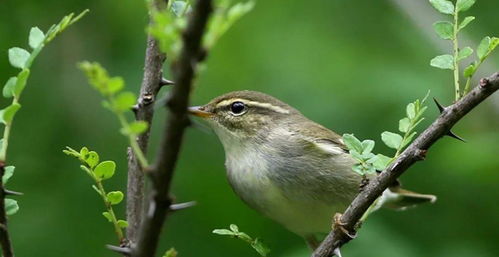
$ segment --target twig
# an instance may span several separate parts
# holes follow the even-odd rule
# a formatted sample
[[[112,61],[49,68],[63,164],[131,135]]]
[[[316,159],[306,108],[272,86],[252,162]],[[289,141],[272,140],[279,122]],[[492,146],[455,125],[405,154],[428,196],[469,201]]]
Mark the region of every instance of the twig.
[[[179,152],[185,128],[189,125],[189,120],[186,113],[195,73],[196,64],[201,61],[207,55],[202,48],[202,37],[212,10],[212,0],[198,0],[195,4],[188,20],[187,26],[182,35],[183,46],[178,59],[174,62],[172,67],[175,84],[172,88],[170,93],[170,97],[167,103],[170,112],[167,118],[164,133],[160,145],[155,164],[150,170],[149,175],[151,176],[152,186],[148,196],[148,208],[141,225],[139,237],[137,246],[132,249],[132,256],[137,257],[153,257],[156,250],[161,230],[172,201],[169,196],[170,186]]]
[[[161,87],[160,82],[162,78],[162,67],[166,58],[165,54],[161,53],[159,49],[158,42],[150,35],[148,35],[145,59],[143,80],[142,80],[138,102],[134,110],[137,120],[141,120],[145,121],[150,125],[152,121],[154,113],[154,102]],[[144,173],[134,154],[133,154],[130,148],[128,151],[128,173],[127,196],[127,218],[129,225],[127,229],[127,239],[133,243],[137,242],[138,231],[143,210],[142,205],[144,201]],[[138,136],[137,143],[144,154],[146,153],[149,141],[150,129],[149,125],[147,131]],[[152,3],[157,10],[162,9],[166,7],[168,1],[160,0],[155,0]]]
[[[7,224],[7,219],[5,207],[5,202],[4,200],[6,195],[4,190],[4,186],[1,178],[2,178],[5,172],[5,164],[2,160],[0,163],[0,243],[2,250],[2,256],[9,257],[13,257],[14,255],[10,237]]]
[[[493,93],[499,89],[499,72],[497,72],[487,78],[480,79],[480,84],[476,87],[468,94],[452,105],[445,108],[437,119],[412,143],[405,150],[386,170],[379,174],[376,178],[371,180],[361,193],[356,197],[341,217],[340,222],[347,231],[354,231],[355,227],[359,220],[371,205],[382,193],[391,184],[404,172],[417,161],[424,159],[427,151],[437,140],[446,135],[451,128],[463,117],[470,111]],[[313,252],[312,257],[328,257],[334,255],[334,251],[352,239],[343,233],[338,228],[330,232],[330,233],[317,249]]]

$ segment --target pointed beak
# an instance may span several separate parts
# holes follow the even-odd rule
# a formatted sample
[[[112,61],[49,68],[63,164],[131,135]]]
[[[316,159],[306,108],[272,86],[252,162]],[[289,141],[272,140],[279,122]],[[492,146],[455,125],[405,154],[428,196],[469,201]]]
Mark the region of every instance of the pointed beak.
[[[210,112],[204,111],[202,106],[193,106],[188,108],[188,113],[195,116],[203,118],[207,118],[213,116],[214,114]]]

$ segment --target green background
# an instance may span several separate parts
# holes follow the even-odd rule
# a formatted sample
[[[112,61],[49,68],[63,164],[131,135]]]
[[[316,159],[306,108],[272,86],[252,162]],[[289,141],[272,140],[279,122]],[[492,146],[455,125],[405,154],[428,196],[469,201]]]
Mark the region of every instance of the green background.
[[[60,152],[67,145],[75,147],[87,146],[99,152],[102,159],[114,159],[118,165],[117,176],[106,184],[107,189],[125,190],[126,172],[126,139],[118,133],[118,124],[113,114],[102,108],[100,95],[88,86],[76,63],[85,60],[101,62],[113,75],[124,76],[129,89],[137,92],[142,76],[147,15],[143,1],[84,1],[28,0],[24,1],[3,1],[0,11],[0,78],[5,81],[18,71],[8,65],[7,49],[14,46],[27,47],[29,27],[36,25],[45,30],[67,13],[89,8],[92,12],[46,47],[35,62],[27,88],[21,100],[23,107],[16,117],[9,150],[9,162],[17,167],[9,189],[25,192],[19,199],[21,210],[8,220],[17,256],[113,256],[103,246],[116,241],[112,228],[101,215],[104,206],[91,187],[91,181],[78,167],[78,163]],[[436,36],[428,36],[432,26],[416,26],[405,12],[390,1],[357,1],[335,0],[287,1],[263,0],[224,36],[210,53],[206,68],[198,78],[191,102],[198,106],[227,91],[246,89],[262,91],[278,97],[300,110],[308,117],[340,133],[353,133],[361,139],[370,138],[380,142],[380,133],[386,130],[395,131],[407,103],[425,95],[428,90],[443,103],[450,103],[453,97],[451,72],[429,67],[429,59],[444,52],[434,44]],[[499,157],[499,107],[497,97],[479,106],[456,127],[455,131],[466,139],[467,144],[448,138],[442,139],[430,150],[426,161],[417,164],[401,178],[406,188],[439,196],[438,202],[405,212],[380,211],[365,223],[358,238],[343,248],[343,256],[499,256]],[[271,256],[307,256],[307,249],[301,239],[247,207],[233,194],[225,179],[223,148],[214,135],[190,128],[186,134],[174,180],[173,192],[179,201],[198,201],[196,207],[172,215],[165,224],[160,251],[173,246],[184,256],[256,256],[255,252],[243,242],[211,234],[214,228],[228,227],[230,223],[238,224],[241,230],[263,239],[272,249]],[[498,35],[497,2],[481,0],[468,13],[478,17],[467,29],[473,48],[484,35]],[[154,121],[151,152],[155,151],[166,113],[160,109]],[[423,10],[411,9],[410,14],[419,14],[429,24],[439,17],[424,0]],[[423,127],[439,113],[431,102]],[[374,150],[388,155],[393,153],[380,143]],[[497,53],[488,62],[492,70],[497,66]],[[118,209],[119,216],[124,217],[123,203]],[[1,106],[7,106],[7,100],[0,99]],[[442,41],[448,50],[451,45]]]

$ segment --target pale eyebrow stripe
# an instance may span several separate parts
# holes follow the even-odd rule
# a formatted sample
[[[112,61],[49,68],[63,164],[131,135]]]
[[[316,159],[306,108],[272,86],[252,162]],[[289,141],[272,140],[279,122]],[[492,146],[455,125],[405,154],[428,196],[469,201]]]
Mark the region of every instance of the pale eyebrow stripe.
[[[217,107],[227,106],[232,103],[236,101],[240,101],[248,105],[249,106],[253,106],[265,108],[280,113],[287,114],[290,112],[289,111],[279,106],[273,105],[269,103],[263,103],[255,101],[248,101],[247,99],[235,98],[234,99],[230,99],[224,100],[218,103],[216,106]]]

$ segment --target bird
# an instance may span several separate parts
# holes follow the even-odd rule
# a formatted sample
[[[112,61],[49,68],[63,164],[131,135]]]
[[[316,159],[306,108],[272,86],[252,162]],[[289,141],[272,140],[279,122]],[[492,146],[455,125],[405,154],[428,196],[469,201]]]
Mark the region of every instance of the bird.
[[[358,162],[350,154],[341,136],[327,128],[307,118],[296,109],[275,97],[256,91],[243,90],[226,93],[215,98],[205,105],[189,107],[188,112],[204,120],[215,133],[223,145],[225,156],[226,177],[234,192],[250,207],[280,224],[290,231],[304,238],[310,248],[315,249],[319,244],[322,237],[331,230],[333,215],[344,211],[359,192],[364,177],[352,170],[352,166]],[[421,194],[402,189],[398,182],[384,192],[377,202],[376,209],[382,205],[397,209],[404,209],[420,203],[436,201],[436,196]]]

